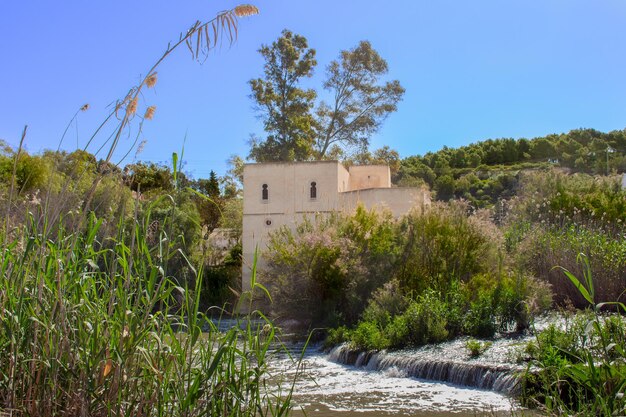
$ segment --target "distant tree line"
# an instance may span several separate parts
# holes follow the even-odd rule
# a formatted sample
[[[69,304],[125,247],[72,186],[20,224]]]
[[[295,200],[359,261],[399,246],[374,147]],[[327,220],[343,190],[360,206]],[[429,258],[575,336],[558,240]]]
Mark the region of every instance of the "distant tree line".
[[[396,174],[393,179],[394,183],[407,186],[421,184],[426,184],[435,191],[438,199],[447,200],[454,198],[464,198],[479,206],[493,205],[498,199],[509,197],[514,194],[518,179],[518,172],[523,169],[538,169],[553,166],[566,168],[572,171],[593,174],[626,173],[626,130],[617,130],[605,133],[592,129],[576,129],[567,133],[555,134],[529,139],[514,139],[510,138],[490,139],[457,148],[449,148],[445,146],[439,151],[408,157],[401,160]]]

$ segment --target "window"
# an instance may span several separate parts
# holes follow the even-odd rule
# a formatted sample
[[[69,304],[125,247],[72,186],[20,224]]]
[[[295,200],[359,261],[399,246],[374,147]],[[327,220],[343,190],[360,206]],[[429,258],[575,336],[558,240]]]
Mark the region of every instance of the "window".
[[[267,184],[263,184],[262,187],[262,199],[263,201],[267,201],[269,199],[269,195],[268,186]]]
[[[316,183],[314,180],[310,185],[310,197],[311,199],[315,199],[317,198],[317,194]]]

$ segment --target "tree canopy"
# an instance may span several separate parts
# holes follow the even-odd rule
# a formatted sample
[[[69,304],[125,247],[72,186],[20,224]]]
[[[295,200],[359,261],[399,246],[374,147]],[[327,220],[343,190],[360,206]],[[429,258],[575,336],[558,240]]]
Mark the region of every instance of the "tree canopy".
[[[317,93],[310,89],[299,88],[299,81],[303,78],[311,77],[316,63],[314,49],[309,48],[305,37],[283,30],[282,34],[271,46],[264,45],[258,50],[265,60],[264,71],[265,78],[251,79],[252,98],[263,121],[267,137],[264,141],[253,140],[249,156],[259,162],[278,161],[299,161],[309,159],[314,146],[314,119],[311,113]]]
[[[360,153],[367,151],[371,135],[377,132],[386,117],[395,110],[405,91],[397,80],[385,81],[380,80],[388,71],[387,62],[376,52],[368,41],[362,41],[353,49],[341,51],[339,58],[329,63],[322,87],[329,93],[330,102],[320,101],[313,112],[318,94],[316,90],[300,88],[300,81],[311,76],[316,65],[315,50],[308,47],[307,39],[285,29],[279,38],[269,46],[263,45],[259,51],[265,60],[264,77],[251,80],[252,98],[263,121],[267,137],[263,139],[253,136],[249,158],[259,162],[316,160],[342,157],[348,149]]]
[[[397,104],[401,99],[405,91],[397,79],[383,83],[379,79],[388,72],[387,62],[374,50],[369,41],[361,41],[358,46],[350,50],[341,51],[340,60],[333,60],[328,67],[325,81],[323,87],[333,95],[332,103],[328,104],[322,101],[316,110],[317,122],[319,129],[316,141],[317,158],[323,159],[332,145],[337,144],[343,147],[355,147],[361,149],[367,149],[371,135],[376,132],[389,114],[397,110]]]

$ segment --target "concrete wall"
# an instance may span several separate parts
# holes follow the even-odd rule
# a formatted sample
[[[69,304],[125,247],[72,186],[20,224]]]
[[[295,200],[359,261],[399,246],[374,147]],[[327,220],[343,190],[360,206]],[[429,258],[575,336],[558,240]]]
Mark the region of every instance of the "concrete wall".
[[[425,206],[430,204],[429,192],[419,188],[410,188],[383,188],[359,190],[343,193],[341,195],[341,202],[342,210],[348,212],[355,210],[358,205],[362,204],[369,209],[382,209],[389,210],[395,218],[403,215],[414,209],[422,211]]]
[[[391,179],[389,166],[384,165],[371,165],[367,166],[352,166],[349,168],[350,184],[349,191],[373,188],[387,188],[391,187]]]

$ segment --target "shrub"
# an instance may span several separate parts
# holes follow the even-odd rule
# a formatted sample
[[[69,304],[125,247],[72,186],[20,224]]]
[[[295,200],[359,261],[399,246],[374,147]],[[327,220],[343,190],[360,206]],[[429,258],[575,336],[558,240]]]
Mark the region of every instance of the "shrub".
[[[389,323],[385,329],[385,332],[389,341],[389,347],[394,348],[400,348],[406,346],[408,343],[410,332],[407,321],[407,317],[404,315],[398,315],[393,318],[393,320]]]
[[[513,324],[516,332],[521,332],[529,329],[533,317],[537,315],[545,312],[552,307],[552,300],[553,296],[550,284],[527,275],[518,273],[514,275],[510,274],[502,276],[495,290],[494,296],[495,312],[498,318],[500,331],[509,331]]]
[[[523,393],[526,403],[543,405],[550,414],[556,412],[565,414],[590,415],[622,415],[626,410],[626,400],[624,393],[626,386],[626,345],[624,345],[624,332],[626,328],[622,315],[626,312],[626,305],[616,302],[608,303],[617,309],[619,314],[606,318],[600,315],[599,310],[603,304],[593,305],[595,288],[591,275],[590,263],[582,262],[584,280],[580,280],[569,271],[562,269],[569,280],[580,292],[584,299],[594,306],[592,312],[586,315],[582,315],[571,321],[567,321],[564,330],[551,326],[537,335],[536,341],[528,346],[527,351],[533,359],[532,363],[538,371],[526,370],[523,381]]]
[[[492,342],[481,342],[475,339],[470,339],[466,342],[465,346],[469,353],[470,357],[476,358],[482,355],[485,351],[491,347]]]
[[[374,292],[368,303],[368,305],[363,313],[362,320],[376,323],[380,326],[385,327],[393,320],[395,316],[402,314],[407,308],[409,301],[401,292],[398,280],[392,280]]]
[[[345,326],[341,326],[336,328],[330,329],[328,331],[327,336],[324,342],[324,348],[330,348],[336,345],[341,344],[350,340],[350,332]]]
[[[488,338],[493,336],[497,330],[496,315],[493,307],[493,300],[490,294],[486,293],[478,296],[477,300],[470,303],[469,310],[465,317],[463,328],[463,332],[468,335],[483,338]]]
[[[433,204],[424,214],[414,212],[406,216],[401,222],[399,233],[402,238],[402,252],[399,259],[397,276],[403,288],[414,291],[418,294],[431,287],[445,295],[453,282],[460,279],[468,280],[474,274],[495,269],[498,265],[497,249],[500,239],[497,229],[481,218],[467,216],[465,206],[458,204]]]
[[[389,341],[379,327],[375,323],[364,321],[358,324],[356,328],[351,334],[351,340],[355,347],[359,349],[370,350],[379,350],[387,348],[389,345]]]
[[[438,343],[446,340],[448,336],[447,325],[446,308],[445,304],[434,291],[427,291],[417,299],[417,301],[411,303],[403,316],[406,323],[408,334],[408,343],[414,346],[418,346],[430,343]]]
[[[334,214],[326,216],[320,215],[313,219],[307,218],[292,230],[285,226],[272,234],[265,254],[268,264],[263,272],[275,297],[274,313],[305,321],[312,325],[324,326],[356,323],[373,291],[384,284],[388,280],[395,262],[396,245],[395,223],[389,214],[369,211],[360,206],[353,215]]]

